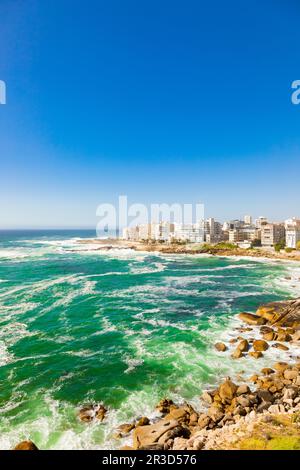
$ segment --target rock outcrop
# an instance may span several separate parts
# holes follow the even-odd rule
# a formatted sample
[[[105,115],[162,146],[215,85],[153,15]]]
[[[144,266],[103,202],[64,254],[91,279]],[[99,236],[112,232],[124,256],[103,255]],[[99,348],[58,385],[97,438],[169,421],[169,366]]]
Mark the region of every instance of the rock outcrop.
[[[266,320],[269,324],[273,326],[295,327],[300,327],[300,299],[293,300],[274,302],[263,305],[259,307],[256,313],[257,316]]]

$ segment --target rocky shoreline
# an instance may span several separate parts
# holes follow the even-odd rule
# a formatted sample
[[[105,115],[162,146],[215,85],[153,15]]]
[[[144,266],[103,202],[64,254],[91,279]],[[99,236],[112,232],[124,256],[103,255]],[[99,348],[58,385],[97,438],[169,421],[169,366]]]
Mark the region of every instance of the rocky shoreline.
[[[125,438],[131,445],[119,446],[120,450],[181,450],[252,449],[268,450],[289,449],[300,450],[300,299],[294,300],[269,303],[258,308],[256,314],[245,312],[238,313],[238,319],[245,324],[238,328],[237,337],[231,339],[228,344],[217,342],[214,347],[222,354],[229,350],[233,361],[248,355],[259,361],[263,356],[265,351],[272,347],[281,350],[289,350],[292,344],[299,352],[294,363],[282,362],[271,363],[244,381],[236,383],[228,376],[217,388],[205,391],[199,399],[202,411],[197,411],[189,403],[177,404],[167,398],[162,399],[155,408],[161,416],[152,421],[147,417],[141,417],[138,421],[120,424],[114,435],[115,441]],[[83,407],[79,411],[78,418],[87,423],[97,420],[104,421],[108,412],[102,404]],[[24,441],[17,445],[15,450],[38,450],[32,441]],[[253,338],[246,339],[242,333],[253,333]]]
[[[229,376],[215,389],[205,391],[201,398],[202,404],[207,409],[199,414],[190,404],[177,405],[165,397],[156,407],[162,417],[152,424],[145,417],[140,422],[121,425],[118,430],[120,438],[132,432],[132,444],[121,448],[125,450],[199,450],[222,449],[300,449],[300,356],[299,361],[292,364],[277,362],[261,369],[260,374],[253,374],[245,383],[234,383]],[[222,353],[233,347],[232,358],[236,360],[248,354],[259,360],[267,349],[275,344],[278,349],[289,349],[288,343],[300,346],[300,299],[290,301],[276,302],[261,306],[255,314],[243,312],[237,316],[248,326],[239,328],[239,334],[251,330],[253,326],[259,326],[260,337],[248,340],[239,335],[231,344],[216,343],[215,348]]]
[[[286,251],[277,252],[261,248],[242,248],[230,246],[226,244],[209,245],[173,243],[152,243],[137,241],[136,242],[117,239],[84,239],[77,241],[81,245],[93,245],[93,251],[109,251],[115,249],[131,249],[135,251],[158,252],[164,254],[178,254],[199,255],[199,254],[215,256],[229,256],[259,258],[280,260],[295,261],[300,262],[300,252],[298,251],[284,252]],[[90,251],[88,247],[86,251]]]

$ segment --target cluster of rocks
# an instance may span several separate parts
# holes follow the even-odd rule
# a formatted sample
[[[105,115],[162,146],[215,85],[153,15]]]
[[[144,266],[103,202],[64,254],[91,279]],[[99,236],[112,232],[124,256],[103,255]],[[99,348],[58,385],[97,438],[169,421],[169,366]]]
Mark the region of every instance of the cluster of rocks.
[[[218,434],[217,430],[224,427],[234,426],[242,419],[249,415],[252,420],[261,413],[276,414],[290,412],[300,412],[300,363],[290,366],[282,361],[274,364],[273,369],[267,368],[262,369],[261,374],[252,376],[249,381],[255,384],[256,389],[252,390],[246,383],[237,385],[229,377],[216,389],[204,392],[201,398],[203,405],[207,408],[205,412],[198,413],[190,404],[177,405],[171,400],[165,399],[160,402],[157,407],[162,416],[157,422],[136,426],[124,425],[120,428],[128,433],[133,431],[133,440],[132,447],[125,446],[121,449],[160,450],[200,450],[204,448],[212,448],[212,437]]]
[[[253,331],[253,327],[260,327],[259,331],[262,339],[253,337],[248,340],[239,335],[237,338],[232,338],[229,342],[231,346],[235,345],[235,348],[231,355],[233,359],[237,359],[248,355],[257,359],[262,357],[264,352],[270,347],[285,351],[289,351],[289,345],[286,343],[299,344],[300,336],[300,299],[296,300],[270,303],[262,306],[257,310],[256,314],[245,312],[239,313],[238,318],[249,326],[238,328],[239,332],[242,333]],[[217,342],[214,347],[220,352],[224,352],[228,350],[228,346],[221,342]]]
[[[270,347],[285,351],[289,351],[289,346],[285,343],[298,344],[300,337],[300,330],[290,327],[285,328],[283,327],[270,327],[265,325],[260,327],[259,332],[263,339],[259,339],[254,337],[246,339],[242,336],[240,336],[233,338],[229,341],[231,347],[235,346],[235,348],[231,355],[232,359],[238,359],[248,355],[256,359],[263,357],[263,352],[269,349]],[[217,342],[214,347],[220,352],[224,352],[228,350],[228,346],[222,342]],[[245,328],[238,328],[239,333],[243,333],[253,331],[253,329],[249,327]],[[251,315],[243,313],[239,316]]]
[[[260,374],[253,375],[249,380],[251,387],[245,383],[237,385],[228,377],[216,390],[206,391],[202,396],[202,402],[207,408],[206,412],[198,413],[189,403],[179,406],[167,399],[162,400],[157,407],[163,417],[156,422],[142,426],[125,427],[128,432],[133,431],[133,445],[124,449],[131,449],[196,450],[214,448],[212,436],[220,434],[220,429],[235,428],[241,420],[252,420],[261,414],[270,414],[300,412],[300,363],[290,365],[284,362],[276,362],[272,368],[266,367],[262,369]],[[231,357],[235,359],[242,357],[247,354],[255,358],[263,357],[263,352],[270,347],[285,350],[290,348],[285,344],[291,342],[299,345],[300,335],[300,300],[295,301],[277,302],[260,307],[255,315],[250,313],[240,313],[239,318],[246,323],[247,327],[238,328],[240,333],[254,331],[253,326],[259,326],[260,339],[254,337],[246,339],[241,336],[231,339],[230,344],[236,346]],[[229,348],[223,343],[215,343],[217,351],[225,352]],[[254,384],[255,390],[251,390]]]

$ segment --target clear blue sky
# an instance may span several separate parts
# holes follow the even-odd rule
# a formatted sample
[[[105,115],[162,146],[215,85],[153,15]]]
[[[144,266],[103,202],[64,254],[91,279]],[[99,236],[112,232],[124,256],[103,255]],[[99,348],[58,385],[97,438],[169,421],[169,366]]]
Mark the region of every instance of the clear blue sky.
[[[298,0],[207,1],[145,0],[0,0],[0,79],[7,83],[7,104],[0,107],[0,226],[94,226],[96,206],[102,202],[114,202],[119,194],[127,194],[131,203],[205,202],[206,215],[222,219],[239,217],[246,213],[278,219],[300,214],[300,107],[291,104],[291,82],[300,78],[300,5]]]

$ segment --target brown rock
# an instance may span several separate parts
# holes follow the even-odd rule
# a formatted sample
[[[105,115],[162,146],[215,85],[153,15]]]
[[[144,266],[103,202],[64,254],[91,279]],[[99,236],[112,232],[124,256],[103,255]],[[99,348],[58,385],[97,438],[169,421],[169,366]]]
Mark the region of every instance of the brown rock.
[[[106,415],[107,411],[103,405],[99,405],[97,410],[96,408],[96,411],[95,416],[97,420],[103,421]]]
[[[131,423],[124,423],[126,424],[122,424],[118,427],[118,431],[119,430],[121,434],[129,434],[132,430],[133,429],[135,428],[135,425]]]
[[[248,385],[244,384],[243,384],[239,386],[238,387],[236,391],[236,395],[239,396],[241,395],[250,393],[250,389]]]
[[[280,343],[276,343],[271,346],[274,348],[279,349],[285,351],[289,350],[290,349],[286,346]]]
[[[262,306],[257,310],[256,314],[270,322],[273,325],[287,327],[292,327],[299,326],[300,322],[300,298],[295,300],[285,301],[268,303]]]
[[[209,425],[210,421],[210,417],[206,414],[205,415],[204,413],[200,415],[198,421],[198,425],[200,429],[204,429],[205,428]]]
[[[264,368],[262,369],[261,370],[262,374],[265,375],[269,375],[275,372],[274,371],[274,370],[270,368]]]
[[[174,403],[172,400],[165,398],[161,400],[156,407],[157,410],[164,414],[169,413],[170,409],[171,406],[175,404]]]
[[[237,359],[242,357],[244,356],[243,352],[239,349],[237,348],[231,355],[231,356],[233,359]]]
[[[295,341],[299,341],[300,339],[300,330],[296,331],[292,336],[292,339]]]
[[[252,375],[249,379],[249,381],[254,382],[252,383],[256,383],[258,379],[258,375],[254,374],[256,375]]]
[[[30,440],[26,441],[23,441],[16,445],[14,449],[15,450],[39,450],[35,444],[31,441]]]
[[[165,417],[166,420],[176,420],[179,422],[187,420],[189,418],[189,414],[185,408],[184,407],[180,407],[175,409],[170,410],[170,411]]]
[[[136,426],[145,426],[150,424],[150,421],[148,417],[144,417],[140,418],[136,424]]]
[[[190,416],[189,423],[191,425],[196,425],[198,422],[198,418],[199,418],[198,414],[194,412],[194,414],[193,412]]]
[[[201,399],[205,402],[209,404],[212,404],[213,402],[213,398],[212,393],[208,392],[209,391],[204,391],[201,397]]]
[[[263,335],[266,333],[270,333],[274,331],[271,327],[267,326],[262,326],[260,329],[260,334]]]
[[[167,420],[163,419],[156,423],[151,425],[145,426],[141,426],[136,428],[133,433],[133,445],[134,449],[139,449],[146,446],[158,444],[158,445],[162,445],[162,442],[159,442],[160,438],[168,432],[175,429],[176,433],[181,431],[177,428],[181,428],[176,420]]]
[[[286,369],[284,372],[284,378],[287,380],[293,380],[297,378],[298,376],[298,371],[294,370],[292,370]]]
[[[265,319],[260,317],[260,316],[245,312],[243,312],[238,315],[241,320],[250,325],[262,325],[266,323],[266,321]]]
[[[228,378],[220,385],[219,390],[219,394],[222,401],[222,403],[231,403],[231,402],[235,395],[238,387]]]
[[[220,352],[225,352],[227,350],[227,346],[223,343],[221,342],[217,342],[215,345],[215,349]]]
[[[257,359],[263,357],[263,353],[260,351],[253,351],[249,352],[249,355],[254,358]]]
[[[281,329],[279,331],[278,329],[276,340],[280,342],[288,342],[292,340],[292,337],[285,331]]]
[[[263,340],[255,340],[253,343],[253,347],[256,352],[259,351],[265,351],[267,350],[269,346],[267,342]]]
[[[277,334],[273,331],[269,332],[263,334],[263,339],[267,341],[271,341],[275,340],[277,335],[275,335]]]
[[[224,414],[224,413],[221,408],[217,406],[215,404],[211,406],[207,412],[207,414],[214,422],[218,422],[223,418]]]
[[[274,367],[275,370],[279,372],[283,372],[288,368],[288,364],[285,362],[279,362],[275,363],[273,367]]]
[[[237,349],[241,351],[241,352],[245,352],[249,350],[249,344],[247,340],[246,339],[242,339],[238,345],[237,344]]]
[[[84,422],[90,422],[96,419],[103,421],[104,418],[107,412],[107,411],[104,406],[100,404],[101,405],[88,405],[80,409],[78,415],[79,419]]]

